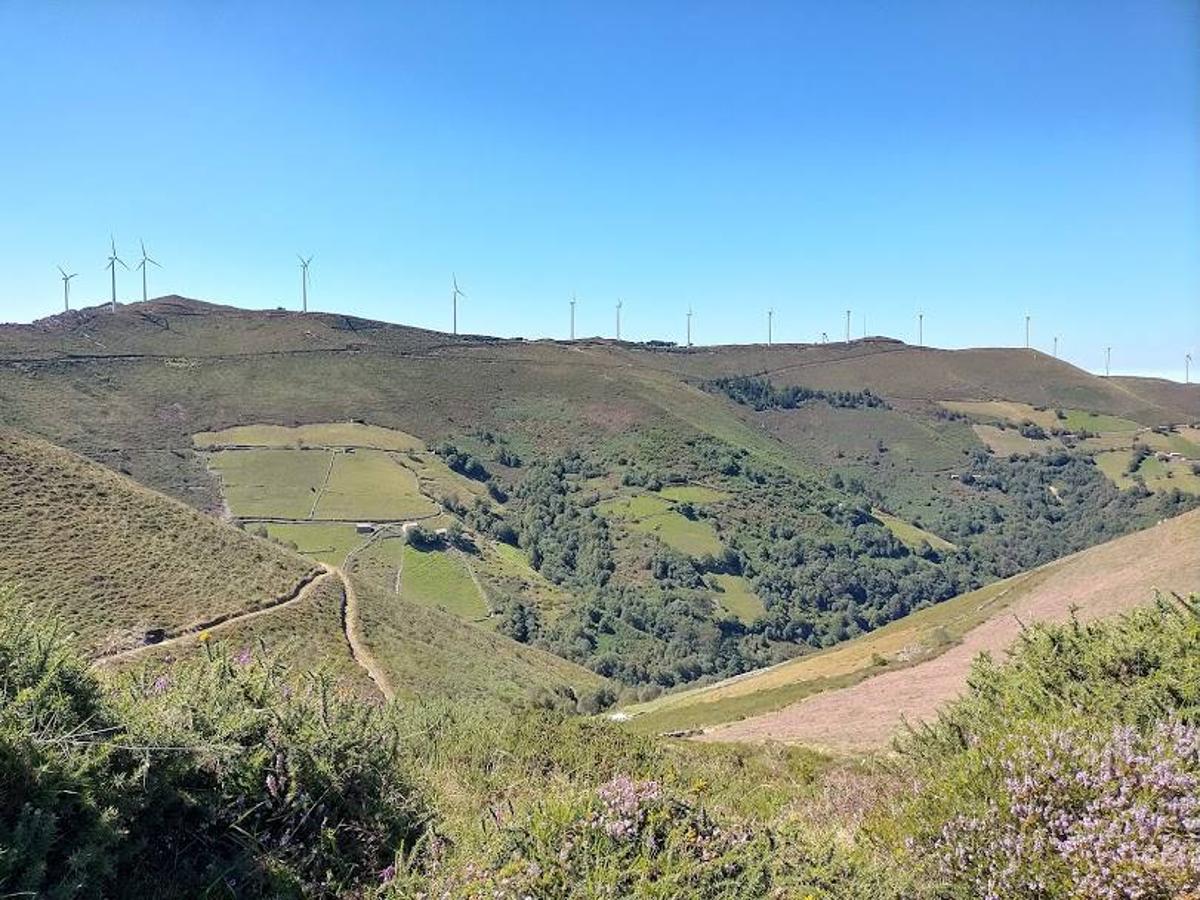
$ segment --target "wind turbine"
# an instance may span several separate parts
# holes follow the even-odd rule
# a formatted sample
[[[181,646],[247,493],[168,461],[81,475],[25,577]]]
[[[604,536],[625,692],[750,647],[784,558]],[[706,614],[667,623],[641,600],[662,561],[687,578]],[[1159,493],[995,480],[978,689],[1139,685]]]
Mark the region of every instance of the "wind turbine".
[[[1058,351],[1059,335],[1054,335],[1053,340],[1053,354],[1054,358],[1058,359]]]
[[[577,301],[575,295],[573,294],[569,302],[570,306],[570,339],[575,340],[575,308]]]
[[[1025,315],[1025,348],[1030,349],[1030,324],[1031,316],[1028,314]]]
[[[457,301],[460,296],[465,298],[467,296],[462,292],[457,284],[456,274],[452,273],[452,333],[457,336]]]
[[[924,316],[923,311],[918,311],[918,346],[923,346],[923,318]]]
[[[1185,353],[1185,384],[1190,384],[1190,364],[1192,360],[1192,355],[1189,353]]]
[[[147,277],[146,272],[148,263],[157,266],[161,267],[161,265],[147,255],[144,243],[144,241],[140,241],[142,255],[141,260],[137,268],[141,270],[142,274],[143,290],[143,302],[146,302],[148,298],[147,293]]]
[[[616,304],[616,340],[619,341],[620,339],[621,315],[621,311],[623,303],[619,298]]]
[[[773,314],[774,312],[773,308],[768,308],[768,346],[772,345]]]
[[[313,256],[311,255],[307,258],[297,254],[300,263],[302,288],[302,312],[307,313],[307,292],[310,282],[309,269]]]
[[[690,348],[692,346],[691,331],[691,324],[693,313],[691,306],[690,305],[687,314],[687,339],[686,346]]]
[[[110,244],[111,250],[107,267],[111,273],[111,309],[115,314],[117,305],[116,294],[116,273],[115,266],[118,263],[127,270],[129,268],[117,255],[115,247],[115,240],[110,234]]]
[[[851,327],[851,310],[847,309],[846,312],[846,330],[845,328],[846,343],[849,344],[851,337],[850,331]]]
[[[1110,374],[1111,346],[1106,347],[1105,360],[1105,372],[1107,378]]]
[[[63,283],[64,297],[64,311],[69,311],[69,285],[70,279],[76,277],[78,273],[73,273],[69,274],[59,265],[58,270],[60,271]]]

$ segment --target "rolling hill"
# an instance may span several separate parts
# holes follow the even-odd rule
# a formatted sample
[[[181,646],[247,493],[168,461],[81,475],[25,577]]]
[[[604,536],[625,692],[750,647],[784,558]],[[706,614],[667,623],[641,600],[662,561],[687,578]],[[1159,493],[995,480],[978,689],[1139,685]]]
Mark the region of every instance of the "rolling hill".
[[[926,721],[964,689],[970,662],[980,653],[1000,654],[1018,638],[1023,624],[1039,621],[1064,621],[1074,613],[1081,621],[1110,615],[1151,599],[1154,589],[1186,595],[1200,590],[1200,512],[1191,512],[1143,531],[1105,543],[910,616],[876,632],[822,653],[626,710],[638,730],[703,728],[701,739],[720,741],[786,741],[842,752],[863,752],[884,747],[906,721]]]
[[[542,670],[556,687],[574,679],[588,690],[603,690],[607,678],[640,695],[743,672],[874,632],[918,610],[1189,509],[1200,502],[1184,457],[1125,477],[1112,471],[1110,436],[1084,437],[1090,423],[1117,421],[1139,428],[1186,422],[1187,391],[1138,392],[1035,352],[995,349],[941,351],[879,338],[835,344],[684,348],[593,339],[569,342],[454,336],[336,314],[251,311],[169,296],[144,304],[76,311],[28,325],[0,325],[0,424],[39,436],[203,513],[233,521],[265,541],[225,528],[258,552],[281,554],[317,577],[319,564],[353,569],[364,584],[363,616],[374,616],[399,684],[427,673],[428,690],[446,690],[453,639],[434,650],[433,634],[454,634],[477,653],[510,654],[504,694]],[[97,614],[120,624],[127,644],[139,629],[173,631],[201,621],[187,589],[177,618],[149,625],[139,604]],[[1058,430],[1031,437],[979,418],[988,403],[1025,410]],[[105,602],[155,581],[157,562]],[[47,571],[66,546],[46,540],[40,557]],[[1156,436],[1168,448],[1192,446],[1181,432]],[[211,617],[253,605],[216,600]],[[423,647],[400,653],[401,642],[419,631]],[[1020,453],[993,452],[999,434]],[[411,667],[427,651],[437,661]]]

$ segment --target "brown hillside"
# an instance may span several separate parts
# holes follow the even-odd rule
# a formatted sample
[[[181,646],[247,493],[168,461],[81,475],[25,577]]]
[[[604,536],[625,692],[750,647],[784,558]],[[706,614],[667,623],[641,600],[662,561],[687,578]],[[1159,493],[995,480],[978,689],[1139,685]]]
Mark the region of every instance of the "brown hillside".
[[[960,643],[936,657],[908,668],[883,672],[849,687],[816,695],[778,711],[707,730],[701,739],[720,741],[784,741],[844,752],[864,752],[885,746],[906,720],[919,723],[935,716],[939,708],[963,690],[972,660],[981,653],[1000,653],[1016,639],[1024,622],[1065,620],[1074,609],[1084,619],[1112,614],[1149,600],[1155,588],[1184,594],[1200,590],[1200,511],[1195,511],[1142,531],[1058,560],[1024,576],[1010,589],[1018,594],[1000,613],[968,632]]]

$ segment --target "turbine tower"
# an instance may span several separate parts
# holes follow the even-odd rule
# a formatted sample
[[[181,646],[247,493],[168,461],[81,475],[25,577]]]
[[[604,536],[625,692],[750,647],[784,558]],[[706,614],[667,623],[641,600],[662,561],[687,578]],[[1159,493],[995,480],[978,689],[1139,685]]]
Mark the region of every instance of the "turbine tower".
[[[767,344],[771,347],[773,340],[773,336],[772,332],[773,328],[773,315],[774,311],[773,308],[768,308],[768,339]]]
[[[1054,358],[1058,359],[1058,351],[1059,335],[1055,335],[1053,338],[1053,354]]]
[[[923,311],[918,311],[918,346],[923,346],[923,318],[924,316]]]
[[[1190,364],[1192,360],[1192,355],[1189,353],[1185,353],[1185,384],[1190,384]]]
[[[689,349],[692,345],[691,332],[691,324],[693,313],[691,306],[690,305],[687,314],[687,340],[686,345]]]
[[[1027,313],[1025,316],[1025,348],[1030,350],[1030,324],[1031,316]]]
[[[309,271],[309,267],[313,257],[312,255],[306,258],[298,254],[298,258],[300,263],[302,288],[302,312],[307,313],[307,293],[310,281]]]
[[[572,342],[575,338],[575,309],[577,301],[575,295],[573,294],[569,302],[570,306],[570,338]]]
[[[452,333],[457,336],[457,302],[459,297],[466,297],[465,293],[461,291],[457,283],[456,274],[452,272]]]
[[[616,340],[620,342],[621,315],[621,311],[623,303],[619,298],[616,304]]]
[[[1105,360],[1105,372],[1107,378],[1110,374],[1111,346],[1106,347]]]
[[[59,265],[58,270],[60,271],[63,283],[64,299],[64,311],[69,311],[69,284],[71,279],[77,276],[78,272],[69,274]]]
[[[849,344],[851,337],[850,331],[851,327],[851,310],[847,309],[846,312],[846,318],[845,339],[847,344]]]
[[[141,270],[142,274],[143,298],[143,302],[146,302],[148,298],[147,293],[147,264],[161,267],[161,265],[147,255],[144,243],[144,241],[140,241],[142,255],[141,260],[137,268]]]
[[[117,305],[116,292],[116,263],[128,270],[128,267],[117,255],[115,247],[115,240],[110,234],[110,244],[111,250],[107,267],[111,273],[111,309],[115,314]]]

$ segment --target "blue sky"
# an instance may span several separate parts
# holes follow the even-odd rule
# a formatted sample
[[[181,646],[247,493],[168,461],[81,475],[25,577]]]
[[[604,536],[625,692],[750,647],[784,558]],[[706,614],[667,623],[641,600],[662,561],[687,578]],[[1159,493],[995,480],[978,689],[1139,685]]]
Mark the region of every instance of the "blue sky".
[[[1027,310],[1039,348],[1061,333],[1063,356],[1096,371],[1111,343],[1114,371],[1182,375],[1183,353],[1200,358],[1200,17],[1192,1],[898,3],[522,2],[334,4],[9,2],[0,3],[0,261],[0,320],[28,321],[61,308],[58,263],[80,273],[72,292],[76,304],[107,299],[106,250],[110,231],[132,266],[140,237],[165,268],[153,273],[151,290],[249,306],[299,305],[296,252],[312,253],[312,306],[448,330],[451,271],[469,294],[459,311],[462,331],[564,337],[570,295],[578,294],[578,334],[612,333],[614,301],[624,298],[624,336],[681,340],[690,303],[697,343],[764,340],[767,306],[776,307],[776,341],[840,336],[850,307],[855,330],[914,339],[916,310],[926,311],[926,342],[942,346],[1020,345]],[[135,274],[121,273],[121,299],[141,296]]]

